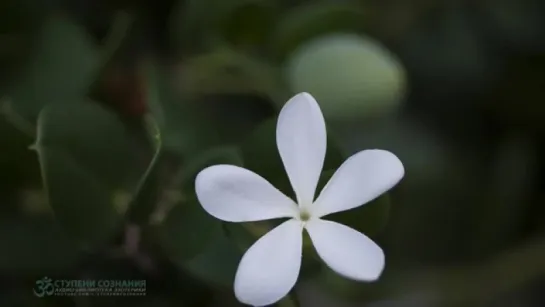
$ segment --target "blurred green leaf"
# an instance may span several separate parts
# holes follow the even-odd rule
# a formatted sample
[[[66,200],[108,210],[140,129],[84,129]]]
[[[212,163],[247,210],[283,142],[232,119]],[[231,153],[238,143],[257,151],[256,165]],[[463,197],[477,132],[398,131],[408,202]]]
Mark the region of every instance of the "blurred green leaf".
[[[267,97],[274,101],[281,99],[285,99],[280,78],[280,71],[272,65],[264,61],[227,48],[223,48],[191,58],[185,62],[181,74],[179,86],[182,91],[191,95],[214,94],[253,94]]]
[[[0,254],[0,270],[5,274],[9,273],[20,274],[29,274],[49,272],[69,269],[75,264],[79,258],[79,254],[76,248],[65,233],[61,230],[52,218],[48,217],[34,217],[30,218],[10,217],[6,216],[0,220],[0,244],[2,251]]]
[[[100,244],[110,239],[119,225],[120,213],[128,203],[126,196],[132,192],[134,178],[138,178],[141,174],[136,166],[125,126],[117,119],[116,115],[91,102],[69,104],[51,104],[44,108],[38,118],[38,133],[36,146],[42,171],[43,181],[48,193],[49,202],[58,220],[65,230],[85,245]]]
[[[293,293],[286,296],[276,303],[276,307],[299,307],[301,306],[295,294],[296,293]]]
[[[341,298],[345,301],[352,301],[360,303],[369,302],[373,301],[375,299],[382,299],[384,296],[384,287],[381,288],[382,283],[363,283],[345,278],[333,271],[325,265],[322,265],[321,269],[315,280],[318,289],[330,294],[332,294],[336,297]]]
[[[39,166],[36,160],[34,153],[28,150],[28,145],[32,140],[7,122],[2,118],[0,118],[0,148],[3,148],[0,158],[0,172],[3,176],[0,176],[0,193],[3,204],[0,207],[0,212],[12,208],[9,205],[17,206],[16,202],[12,203],[6,200],[12,198],[14,199],[19,197],[21,187],[40,182]]]
[[[490,89],[490,93],[484,103],[485,110],[497,119],[500,123],[524,130],[534,131],[539,134],[543,134],[545,130],[543,123],[545,116],[545,94],[543,90],[545,86],[545,80],[539,77],[545,68],[545,53],[537,57],[517,57],[513,58],[507,63],[504,73],[498,83]]]
[[[475,18],[467,10],[454,6],[438,14],[432,15],[430,19],[422,21],[421,25],[408,33],[399,44],[398,53],[411,73],[411,88],[416,92],[425,91],[425,98],[430,100],[430,103],[443,102],[436,106],[444,111],[448,108],[459,109],[464,104],[469,104],[472,108],[474,103],[467,99],[454,99],[452,106],[444,101],[454,94],[479,92],[496,81],[498,77],[503,75],[502,69],[504,64],[500,56],[489,48],[479,32],[475,30]],[[428,86],[432,81],[435,86]]]
[[[40,2],[25,0],[4,0],[0,2],[0,43],[0,67],[2,67],[0,74],[0,96],[4,95],[6,85],[12,83],[21,70],[32,53],[34,36],[39,32],[41,24],[51,8],[52,2]]]
[[[170,32],[173,41],[179,46],[185,46],[189,44],[203,48],[214,46],[226,38],[230,39],[235,42],[246,41],[252,42],[256,40],[260,41],[269,31],[273,21],[273,10],[275,4],[265,0],[234,0],[229,1],[217,0],[187,0],[179,3],[171,15]]]
[[[296,7],[290,11],[279,21],[275,30],[272,35],[270,46],[276,56],[283,58],[296,48],[302,42],[327,33],[340,32],[357,32],[365,29],[367,17],[362,6],[354,3],[339,2],[335,3],[322,1],[315,3],[310,3]]]
[[[34,57],[30,63],[24,76],[15,86],[11,95],[14,111],[30,122],[34,123],[40,111],[46,104],[81,100],[86,94],[94,79],[98,67],[98,51],[80,27],[72,21],[61,15],[54,15],[47,20],[43,26],[39,44],[35,49]]]
[[[206,145],[208,139],[199,134],[207,134],[206,127],[202,121],[202,116],[196,105],[185,102],[176,94],[172,85],[169,83],[170,77],[165,68],[159,66],[154,63],[149,63],[144,68],[144,72],[148,86],[147,93],[147,102],[151,113],[157,121],[157,125],[161,135],[162,141],[162,145],[166,151],[176,152],[184,156],[193,154]]]
[[[245,167],[255,172],[268,180],[276,187],[287,195],[293,197],[293,192],[277,148],[276,141],[276,125],[277,119],[275,118],[264,122],[242,143],[241,148],[243,155]],[[326,157],[324,163],[324,169],[338,168],[343,161],[343,155],[339,150],[333,138],[329,135]]]
[[[179,46],[183,46],[189,43],[198,45],[203,38],[208,40],[216,38],[211,36],[217,34],[220,17],[224,12],[228,11],[229,7],[233,5],[233,1],[211,0],[201,1],[203,0],[189,0],[187,1],[179,1],[177,6],[174,8],[170,17],[170,33],[173,42]]]
[[[220,147],[213,148],[196,157],[192,160],[188,161],[184,170],[184,176],[182,180],[183,186],[183,190],[189,194],[193,194],[195,190],[194,187],[194,181],[199,172],[205,168],[213,165],[222,164],[227,164],[239,166],[243,166],[242,155],[238,147],[232,146],[222,146]]]
[[[323,217],[327,220],[330,220],[338,222],[348,226],[361,232],[369,236],[377,235],[387,224],[389,216],[390,206],[390,202],[388,194],[384,194],[376,199],[360,207],[350,210],[336,213]],[[321,191],[335,172],[337,169],[324,171],[321,176],[318,184],[317,191]]]
[[[191,259],[196,257],[202,253],[207,253],[210,245],[216,244],[217,240],[222,240],[226,235],[221,221],[216,219],[208,214],[200,205],[196,199],[179,204],[171,210],[163,223],[160,227],[160,236],[162,244],[172,260],[183,267],[187,266],[186,262]],[[203,169],[209,166],[219,164],[228,164],[242,166],[243,161],[238,148],[231,146],[221,146],[206,151],[201,155],[193,159],[188,161],[182,180],[184,195],[194,195],[194,180],[198,173]],[[197,272],[198,277],[201,273]]]
[[[243,223],[225,223],[224,226],[228,236],[239,249],[244,252],[258,239],[272,229],[275,225],[269,221],[261,221],[263,222]]]
[[[178,265],[185,265],[185,262],[195,257],[207,249],[217,239],[224,235],[222,224],[221,222],[208,214],[200,205],[196,199],[178,204],[170,211],[158,230],[159,239],[163,248],[171,260]]]
[[[208,246],[207,250],[197,256],[184,264],[184,268],[198,278],[204,281],[220,287],[232,287],[237,268],[243,253],[235,244],[234,242],[224,235],[219,237]]]
[[[502,47],[506,47],[512,51],[524,53],[542,53],[545,46],[542,38],[545,34],[545,29],[543,21],[543,2],[539,0],[524,0],[520,1],[500,0],[491,1],[487,0],[480,3],[478,19],[487,31],[487,37],[492,39]]]
[[[163,143],[166,150],[179,154],[184,158],[190,159],[213,147],[237,143],[258,123],[273,114],[274,110],[271,104],[257,97],[223,95],[219,96],[212,95],[208,96],[196,95],[190,93],[176,94],[171,83],[169,85],[170,76],[163,69],[153,65],[147,65],[147,71],[149,90],[149,106],[152,113],[157,120],[163,139]],[[190,76],[190,78],[198,78],[198,76]]]
[[[238,0],[236,5],[229,10],[221,22],[221,29],[223,29],[224,36],[231,42],[237,45],[251,46],[255,47],[264,43],[272,30],[278,14],[278,8],[276,2],[264,0]]]

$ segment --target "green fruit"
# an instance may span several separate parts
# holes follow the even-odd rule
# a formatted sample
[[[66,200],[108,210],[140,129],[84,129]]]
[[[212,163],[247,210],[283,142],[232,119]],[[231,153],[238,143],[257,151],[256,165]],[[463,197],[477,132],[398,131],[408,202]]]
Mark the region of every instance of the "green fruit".
[[[319,102],[326,117],[332,119],[351,117],[352,118],[375,117],[389,113],[397,109],[404,96],[406,82],[404,69],[396,58],[386,49],[377,42],[370,38],[354,34],[336,34],[321,37],[304,44],[297,49],[289,58],[287,68],[288,79],[292,90],[296,92],[309,92]]]

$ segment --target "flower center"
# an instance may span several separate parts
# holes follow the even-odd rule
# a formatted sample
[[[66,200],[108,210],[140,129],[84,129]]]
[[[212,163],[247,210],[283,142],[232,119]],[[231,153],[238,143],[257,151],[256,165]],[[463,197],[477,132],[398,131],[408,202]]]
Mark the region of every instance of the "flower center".
[[[299,217],[302,222],[307,222],[310,218],[311,216],[309,212],[303,209],[300,211],[300,215]]]

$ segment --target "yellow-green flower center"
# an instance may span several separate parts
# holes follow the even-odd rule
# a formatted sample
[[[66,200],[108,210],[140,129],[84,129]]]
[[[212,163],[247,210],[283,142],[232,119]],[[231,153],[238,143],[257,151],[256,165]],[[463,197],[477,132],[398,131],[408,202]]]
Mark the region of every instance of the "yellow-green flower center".
[[[300,216],[299,217],[302,222],[307,222],[310,218],[311,217],[309,212],[305,210],[301,210],[300,212]]]

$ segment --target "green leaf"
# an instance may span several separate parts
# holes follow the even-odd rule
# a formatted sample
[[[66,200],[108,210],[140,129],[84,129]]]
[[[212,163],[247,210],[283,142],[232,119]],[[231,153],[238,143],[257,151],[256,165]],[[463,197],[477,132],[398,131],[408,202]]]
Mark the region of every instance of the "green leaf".
[[[253,132],[241,145],[245,167],[253,171],[267,179],[276,187],[289,196],[294,196],[291,186],[279,154],[276,143],[276,125],[277,119],[275,118],[264,122],[257,128]],[[344,159],[333,138],[329,135],[326,157],[324,163],[324,169],[336,168],[340,166]]]
[[[28,145],[32,140],[11,125],[2,118],[0,118],[0,148],[3,148],[0,158],[0,172],[2,175],[0,178],[0,195],[2,195],[3,204],[0,207],[0,212],[17,207],[19,202],[5,202],[9,199],[16,199],[20,197],[21,187],[28,186],[28,182],[36,183],[40,182],[39,166],[34,153],[28,150]]]
[[[154,63],[149,63],[144,68],[144,74],[147,80],[147,92],[148,96],[146,100],[151,113],[156,120],[162,139],[162,145],[166,151],[174,152],[184,156],[190,156],[194,154],[210,142],[203,134],[208,134],[202,118],[202,112],[199,112],[198,106],[184,101],[175,93],[174,89],[169,82],[170,76],[165,69]]]
[[[273,228],[276,226],[274,222],[268,221],[258,221],[260,222],[238,223],[225,223],[224,228],[228,236],[239,249],[244,252],[252,245],[262,236],[269,232]]]
[[[296,297],[295,293],[293,293],[286,296],[276,303],[276,306],[279,307],[300,307],[301,305],[298,300],[297,295]]]
[[[367,15],[361,6],[353,3],[327,3],[322,1],[321,3],[309,3],[295,8],[290,11],[278,22],[277,26],[272,35],[270,46],[274,54],[281,58],[283,58],[296,48],[299,44],[305,41],[327,33],[340,32],[355,32],[364,30],[366,25]]]
[[[215,267],[204,270],[207,266],[202,267],[203,259],[207,259],[206,253],[210,253],[211,245],[221,244],[225,240],[229,240],[226,236],[222,222],[209,215],[200,205],[197,200],[193,200],[180,204],[172,209],[163,223],[160,227],[160,236],[163,248],[167,251],[170,259],[183,268],[190,270],[199,278],[207,279],[216,274],[223,275],[223,268],[216,272],[219,268]],[[228,164],[242,166],[242,158],[237,147],[230,146],[223,146],[214,148],[189,161],[182,177],[184,195],[194,195],[194,179],[201,170],[209,166],[219,164]],[[225,279],[219,283],[225,283]]]
[[[217,0],[189,0],[181,2],[172,12],[170,27],[170,33],[175,44],[181,47],[191,45],[203,48],[213,46],[226,38],[236,43],[243,41],[249,43],[260,42],[269,32],[274,20],[276,4],[265,0],[233,0],[229,1]]]
[[[372,236],[377,234],[384,229],[388,222],[390,207],[390,202],[388,194],[384,194],[376,199],[360,207],[355,208],[351,210],[336,213],[326,216],[325,219],[335,221],[351,227],[369,236]],[[321,191],[326,184],[333,175],[336,169],[323,171],[318,184],[317,191]]]
[[[110,239],[119,225],[121,215],[117,212],[127,208],[119,208],[127,205],[126,196],[133,191],[135,178],[139,178],[142,172],[136,167],[135,156],[132,152],[127,133],[124,126],[114,114],[91,102],[69,104],[51,104],[44,108],[38,118],[38,134],[35,148],[38,153],[44,185],[47,190],[50,205],[62,227],[81,243],[85,245],[101,244]]]
[[[180,1],[178,5],[173,9],[170,21],[170,34],[174,43],[180,47],[185,46],[189,43],[193,45],[202,43],[203,38],[207,41],[216,37],[210,37],[217,34],[220,17],[233,3],[233,1],[211,0],[202,1],[200,0],[190,0],[186,1]]]
[[[278,15],[278,9],[277,4],[271,1],[259,0],[243,0],[236,3],[225,15],[221,23],[221,27],[223,35],[228,40],[236,45],[253,46],[263,44],[272,31],[275,22]]]
[[[232,146],[219,146],[211,149],[196,157],[188,162],[184,171],[184,175],[182,180],[183,186],[183,190],[190,194],[194,194],[194,181],[199,172],[205,168],[213,165],[222,164],[227,164],[239,166],[243,166],[242,155],[238,147]]]
[[[205,96],[189,94],[183,97],[175,94],[172,85],[167,82],[172,79],[164,70],[154,64],[146,66],[146,73],[148,80],[149,105],[151,112],[157,120],[159,128],[163,137],[163,143],[165,150],[181,155],[184,159],[191,159],[216,146],[238,143],[258,123],[273,114],[274,109],[271,104],[255,97],[221,95],[223,96]],[[191,78],[198,78],[198,76],[191,76]],[[197,96],[202,99],[196,99]]]
[[[186,61],[182,71],[182,76],[179,86],[181,91],[192,95],[215,94],[251,94],[264,96],[276,101],[284,98],[283,87],[280,76],[282,72],[276,67],[262,60],[228,48],[223,48],[191,58]]]
[[[359,303],[370,302],[374,300],[382,299],[386,296],[391,295],[391,293],[384,293],[384,289],[383,285],[380,281],[377,283],[363,283],[348,279],[341,276],[323,264],[321,269],[316,277],[315,282],[318,287],[318,289],[347,301],[357,302]]]
[[[200,205],[196,200],[186,202],[182,202],[171,209],[163,223],[159,226],[158,231],[159,239],[163,248],[171,260],[175,263],[183,266],[185,262],[195,257],[204,251],[217,239],[224,235],[221,221],[216,219],[208,214]]]
[[[184,268],[198,278],[204,281],[220,287],[232,287],[237,268],[243,253],[227,236],[221,236],[209,245],[207,250],[197,256],[184,264]]]
[[[81,100],[86,94],[94,79],[98,66],[98,51],[81,28],[70,20],[60,15],[54,15],[47,20],[43,26],[39,44],[34,48],[35,52],[34,57],[28,67],[26,72],[16,85],[11,95],[14,111],[27,120],[34,123],[40,111],[46,104]]]
[[[74,266],[79,258],[79,253],[74,245],[58,226],[52,218],[48,217],[34,217],[30,218],[12,217],[4,217],[0,222],[0,244],[2,251],[0,254],[0,269],[3,273],[30,274],[50,272],[69,269]]]

